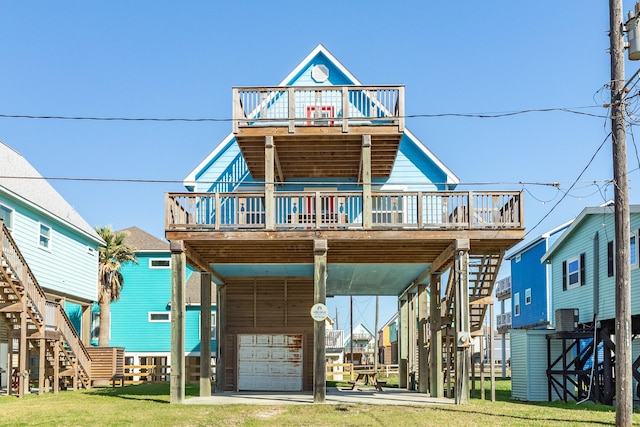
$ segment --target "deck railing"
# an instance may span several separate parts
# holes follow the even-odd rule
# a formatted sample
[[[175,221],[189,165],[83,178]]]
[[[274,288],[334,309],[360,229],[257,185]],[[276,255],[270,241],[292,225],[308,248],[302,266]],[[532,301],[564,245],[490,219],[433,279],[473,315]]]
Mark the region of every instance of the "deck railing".
[[[277,87],[233,87],[233,132],[237,134],[241,127],[258,126],[286,126],[292,133],[296,126],[341,126],[343,131],[347,132],[349,125],[396,125],[401,133],[404,129],[404,86],[281,86]]]
[[[296,229],[362,229],[364,224],[371,224],[372,229],[519,229],[524,227],[522,193],[518,191],[490,192],[371,192],[371,218],[363,218],[367,210],[363,208],[363,192],[315,191],[298,192],[275,192],[275,212],[266,212],[264,192],[240,193],[169,193],[166,197],[165,230],[218,230],[267,229],[267,217],[272,218],[277,230]]]

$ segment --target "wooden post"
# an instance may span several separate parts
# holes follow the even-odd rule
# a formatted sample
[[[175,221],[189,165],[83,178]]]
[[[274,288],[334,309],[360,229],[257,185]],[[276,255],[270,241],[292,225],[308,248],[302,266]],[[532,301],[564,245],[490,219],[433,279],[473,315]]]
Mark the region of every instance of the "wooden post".
[[[419,354],[418,359],[419,364],[418,368],[419,388],[419,393],[429,393],[429,360],[427,324],[428,312],[428,302],[426,285],[418,285],[418,350]]]
[[[415,321],[416,317],[415,312],[415,295],[412,290],[407,294],[408,302],[407,340],[407,366],[408,364],[407,373],[407,382],[413,392],[415,389],[416,360],[416,326]],[[414,381],[411,381],[412,377]]]
[[[39,338],[39,359],[38,382],[38,395],[42,395],[44,392],[45,368],[46,342],[45,338]]]
[[[215,388],[216,392],[223,392],[225,387],[225,359],[224,355],[225,347],[226,321],[226,285],[218,284],[216,287],[217,292],[216,305],[216,384]]]
[[[12,384],[13,362],[13,339],[11,335],[9,335],[7,345],[7,363],[6,368],[7,376],[6,374],[7,380],[7,395],[13,395]]]
[[[314,321],[314,357],[313,361],[314,377],[313,387],[314,403],[324,403],[326,398],[326,348],[325,331],[326,327],[325,320],[319,321]],[[327,240],[314,240],[314,304],[326,304],[326,288],[327,266]]]
[[[275,226],[275,158],[273,136],[265,136],[265,198],[264,202],[265,214],[265,226],[266,230],[273,230]]]
[[[53,367],[53,391],[56,396],[59,391],[59,382],[60,377],[59,373],[60,363],[60,348],[59,350],[60,341],[56,340],[53,347],[53,360],[54,358]]]
[[[491,393],[491,401],[495,402],[496,397],[495,382],[495,366],[494,343],[494,305],[492,302],[489,306],[490,326],[490,337],[489,341],[490,351],[490,364],[491,362],[490,371]]]
[[[455,354],[455,404],[468,404],[470,400],[469,391],[469,368],[471,356],[471,345],[469,310],[468,267],[468,252],[469,244],[468,240],[459,240],[456,245],[456,249],[454,257],[455,304],[455,341],[454,345],[456,349]]]
[[[211,274],[203,272],[200,273],[201,281],[200,286],[201,290],[200,301],[200,314],[201,318],[200,327],[200,397],[211,397],[211,291],[212,287],[211,282]]]
[[[443,358],[442,345],[441,314],[441,277],[440,273],[430,274],[430,349],[429,347],[431,364],[430,377],[430,393],[432,397],[444,397],[444,379],[442,369],[442,356]]]
[[[28,374],[28,353],[27,330],[27,299],[26,295],[22,295],[22,310],[20,314],[20,319],[21,323],[20,328],[19,357],[19,372],[18,395],[21,399],[27,391],[29,381]]]
[[[400,299],[400,310],[398,338],[399,356],[399,388],[407,388],[408,384],[408,320],[409,322],[408,313],[408,300]]]
[[[170,245],[172,264],[172,285],[171,308],[171,363],[170,386],[170,403],[183,403],[185,396],[185,358],[184,354],[185,334],[185,292],[186,260],[183,241],[171,241]]]
[[[614,191],[614,215],[616,255],[615,260],[615,347],[616,426],[632,426],[633,405],[632,337],[630,261],[630,229],[627,160],[625,108],[626,110],[625,92],[624,49],[622,0],[609,0],[610,20],[611,92],[610,100],[611,112]],[[636,4],[635,16],[640,15],[640,9]]]
[[[82,343],[86,346],[90,346],[91,342],[91,326],[92,306],[91,304],[87,304],[82,306],[81,311],[81,337]]]
[[[372,225],[372,207],[371,184],[371,135],[362,135],[362,175],[363,193],[362,220],[364,229],[371,229]]]

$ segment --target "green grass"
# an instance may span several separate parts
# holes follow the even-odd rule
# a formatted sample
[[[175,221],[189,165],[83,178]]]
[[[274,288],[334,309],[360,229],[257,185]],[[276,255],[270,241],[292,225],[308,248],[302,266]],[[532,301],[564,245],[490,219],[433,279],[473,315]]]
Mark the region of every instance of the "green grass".
[[[118,388],[97,388],[90,390],[60,392],[57,396],[52,394],[28,395],[23,399],[12,397],[0,396],[0,425],[23,426],[43,425],[50,426],[64,425],[69,426],[207,426],[211,425],[250,426],[333,426],[337,425],[372,426],[421,426],[425,425],[448,426],[529,426],[533,425],[592,426],[615,425],[615,408],[589,403],[578,405],[574,403],[565,404],[557,402],[529,403],[510,400],[510,380],[497,380],[497,402],[472,398],[470,405],[422,406],[360,405],[169,405],[169,384],[148,384]],[[186,392],[188,397],[198,396],[198,385],[188,385]],[[634,414],[634,423],[640,423],[640,414]]]

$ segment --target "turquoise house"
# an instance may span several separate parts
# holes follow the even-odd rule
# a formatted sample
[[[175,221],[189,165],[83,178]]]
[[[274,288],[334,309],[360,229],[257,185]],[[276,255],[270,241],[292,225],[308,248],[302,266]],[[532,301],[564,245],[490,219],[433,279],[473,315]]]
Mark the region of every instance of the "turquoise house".
[[[125,362],[132,365],[149,364],[168,365],[171,345],[171,255],[168,243],[151,235],[136,227],[131,227],[124,230],[128,235],[124,242],[136,248],[137,263],[126,262],[121,269],[124,281],[120,300],[111,303],[111,311],[110,346],[125,348]],[[186,291],[185,342],[184,353],[187,358],[198,358],[200,354],[200,274],[189,267],[187,271]],[[211,335],[211,354],[215,359],[215,291],[213,291],[211,313],[212,322]]]
[[[55,392],[60,381],[53,381],[53,365],[50,360],[63,360],[60,372],[68,372],[69,365],[80,370],[80,382],[74,382],[74,386],[90,386],[90,357],[86,353],[85,345],[89,345],[91,324],[91,307],[97,299],[98,246],[105,243],[94,230],[24,157],[7,145],[0,142],[0,161],[3,176],[0,180],[0,213],[2,241],[0,248],[3,269],[0,278],[0,362],[1,373],[0,383],[5,386],[9,380],[7,374],[31,372],[31,381],[39,381],[39,390],[43,390],[45,377],[53,384]],[[58,358],[54,354],[61,346],[69,350],[69,358]],[[9,338],[10,333],[20,337],[17,348]],[[20,395],[27,391],[25,384],[14,387]],[[27,316],[27,328],[21,328],[20,316]],[[21,305],[24,298],[31,312],[25,314]],[[26,377],[15,374],[12,379]],[[39,369],[44,362],[46,369]]]

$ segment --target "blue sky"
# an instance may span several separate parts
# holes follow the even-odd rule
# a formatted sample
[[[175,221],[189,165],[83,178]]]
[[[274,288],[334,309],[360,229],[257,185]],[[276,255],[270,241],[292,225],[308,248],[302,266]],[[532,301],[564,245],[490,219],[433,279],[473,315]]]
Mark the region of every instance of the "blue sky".
[[[451,113],[493,113],[562,107],[605,117],[610,76],[608,2],[593,0],[551,2],[497,1],[319,1],[168,2],[156,1],[37,1],[0,3],[0,115],[154,118],[214,118],[222,121],[191,122],[109,121],[0,118],[0,139],[24,155],[44,177],[165,181],[156,183],[108,182],[58,180],[50,181],[91,225],[112,225],[117,229],[135,225],[161,238],[164,234],[164,192],[183,190],[181,180],[231,131],[231,86],[276,85],[320,42],[364,84],[406,84],[406,112],[411,116]],[[605,140],[611,126],[606,118],[562,112],[535,112],[500,118],[416,117],[407,119],[407,125],[461,180],[460,190],[525,190],[525,220],[530,239],[576,216],[584,207],[598,205],[613,197],[611,143]],[[630,127],[629,140],[630,202],[638,204],[640,171]],[[353,322],[364,321],[372,329],[374,300],[357,296]],[[332,314],[339,305],[340,327],[347,327],[348,307],[344,299],[328,303]],[[393,298],[383,298],[380,321],[382,325],[397,308]],[[627,62],[627,75],[632,76],[640,64]],[[570,187],[595,154],[579,182]],[[624,1],[625,16],[635,2]]]

